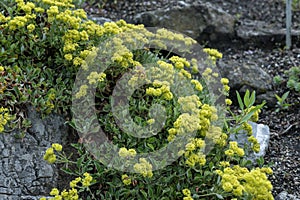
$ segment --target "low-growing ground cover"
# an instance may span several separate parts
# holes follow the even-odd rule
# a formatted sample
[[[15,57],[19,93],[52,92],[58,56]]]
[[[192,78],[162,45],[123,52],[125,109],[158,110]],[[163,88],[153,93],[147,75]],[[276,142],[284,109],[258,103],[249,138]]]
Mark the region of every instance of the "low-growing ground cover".
[[[255,93],[247,92],[244,97],[237,94],[241,114],[236,115],[230,111],[231,100],[227,98],[229,89],[228,80],[219,76],[215,69],[216,60],[223,56],[215,49],[205,49],[200,53],[204,61],[200,61],[188,56],[196,42],[190,38],[162,29],[157,30],[153,33],[141,26],[128,24],[124,21],[105,23],[102,27],[88,20],[85,11],[73,7],[72,1],[51,1],[45,0],[34,2],[18,0],[9,7],[1,6],[1,39],[3,47],[1,53],[1,99],[2,133],[17,126],[26,129],[30,124],[22,114],[22,107],[29,102],[45,115],[54,112],[62,113],[69,118],[69,123],[80,136],[80,143],[72,145],[79,155],[74,161],[63,153],[63,146],[54,143],[45,153],[44,159],[51,164],[56,162],[62,164],[64,172],[75,177],[66,188],[54,188],[49,194],[57,199],[119,199],[208,199],[272,199],[272,186],[266,175],[273,172],[268,166],[256,166],[244,158],[249,151],[259,151],[259,145],[251,133],[251,127],[247,121],[257,121],[259,112],[263,105],[254,106]],[[175,146],[170,148],[166,157],[158,157],[169,165],[158,163],[142,153],[153,152],[166,148],[170,143]],[[238,146],[236,142],[228,141],[229,134],[247,134],[251,146]],[[183,51],[172,52],[166,44],[179,44]],[[99,123],[105,137],[98,137],[99,127],[93,125],[95,121]],[[105,150],[108,158],[96,154]],[[156,111],[165,110],[165,115],[161,116]],[[170,55],[162,53],[161,49],[170,51]],[[153,105],[164,105],[164,110],[160,106],[153,109]],[[213,85],[219,87],[215,90],[209,86]],[[104,64],[105,68],[93,63]],[[110,147],[111,142],[118,146]],[[110,156],[110,152],[115,152],[114,156]],[[203,74],[199,78],[199,71]],[[99,144],[100,149],[94,147]],[[162,129],[156,130],[162,125]]]

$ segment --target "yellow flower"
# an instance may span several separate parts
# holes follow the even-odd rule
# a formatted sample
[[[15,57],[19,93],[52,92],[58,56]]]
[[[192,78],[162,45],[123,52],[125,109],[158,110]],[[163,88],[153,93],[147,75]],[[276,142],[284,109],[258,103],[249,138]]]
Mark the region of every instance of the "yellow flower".
[[[27,31],[28,29],[29,33],[33,32],[34,29],[35,31],[35,25],[34,24],[30,24],[27,26]]]
[[[190,190],[188,189],[183,189],[182,192],[185,196],[190,196],[191,194]]]
[[[221,166],[225,167],[229,167],[230,165],[230,163],[226,161],[222,161],[218,164]]]
[[[188,197],[184,197],[183,200],[192,200],[194,199],[190,196],[186,196]]]
[[[88,87],[87,85],[82,85],[79,90],[80,91],[76,93],[75,96],[77,99],[82,97],[85,96],[86,96]]]
[[[221,78],[221,83],[224,85],[228,85],[229,81],[227,78]]]
[[[84,174],[84,178],[82,180],[82,185],[85,187],[89,187],[91,184],[91,182],[93,179],[91,175],[89,173],[85,172]]]
[[[62,151],[62,145],[61,145],[57,143],[53,143],[52,146],[56,151]]]
[[[226,97],[225,102],[227,105],[231,105],[232,103],[233,102],[229,99],[227,98]]]
[[[186,151],[191,151],[195,150],[196,147],[195,146],[193,143],[188,143],[188,145],[187,143],[185,147]]]
[[[231,149],[229,149],[225,151],[225,155],[229,156],[233,156],[234,155],[234,151]]]
[[[57,188],[53,188],[50,193],[50,195],[54,196],[59,195],[59,190]]]
[[[125,175],[122,175],[122,182],[126,185],[130,185],[131,184],[131,180],[127,174],[123,174]]]
[[[65,54],[64,58],[68,61],[71,61],[73,58],[72,54]]]
[[[120,157],[126,157],[127,155],[127,149],[124,147],[123,147],[119,149],[119,153],[118,153]]]
[[[81,180],[80,176],[79,178],[78,176],[77,178],[71,181],[70,183],[70,187],[73,188],[77,186],[77,182],[78,184]]]
[[[202,91],[203,89],[202,85],[201,84],[198,80],[193,80],[195,79],[191,80],[191,83],[195,85],[195,89],[199,91]]]
[[[148,162],[147,162],[145,158],[140,158],[139,161],[139,163],[136,163],[134,166],[134,170],[138,173],[142,174],[143,177],[147,177],[151,178],[153,176],[152,169],[152,165]]]
[[[223,184],[222,185],[223,190],[227,192],[231,192],[233,188],[232,184],[230,182],[226,182]]]

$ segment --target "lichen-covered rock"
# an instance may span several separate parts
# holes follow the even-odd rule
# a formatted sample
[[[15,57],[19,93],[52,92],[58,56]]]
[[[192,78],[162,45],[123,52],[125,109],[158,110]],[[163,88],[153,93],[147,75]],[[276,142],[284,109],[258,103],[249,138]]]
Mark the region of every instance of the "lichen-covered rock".
[[[32,127],[29,129],[24,138],[18,139],[15,137],[16,131],[9,134],[0,134],[0,200],[15,200],[19,199],[34,200],[39,199],[40,195],[48,195],[51,188],[56,186],[58,175],[57,168],[53,165],[47,164],[43,159],[43,155],[46,149],[51,146],[51,144],[55,142],[60,143],[64,143],[68,130],[64,122],[65,122],[63,118],[54,114],[42,120],[36,111],[32,108],[29,108],[28,116],[32,123]]]
[[[148,11],[140,13],[134,16],[133,23],[140,23],[150,27],[163,27],[169,29],[174,30],[187,35],[193,38],[198,38],[207,35],[209,40],[214,40],[221,39],[217,36],[223,36],[230,37],[234,35],[235,18],[231,15],[227,13],[220,8],[207,2],[200,1],[196,1],[192,4],[190,4],[180,1],[177,6],[173,6],[166,9],[160,9],[153,11]]]
[[[236,61],[232,60],[231,60],[224,62],[220,61],[218,64],[219,69],[223,77],[225,77],[229,79],[229,85],[233,90],[237,90],[241,92],[245,92],[246,90],[247,89],[254,90],[258,93],[265,93],[272,90],[272,84],[273,80],[271,76],[255,63],[251,62],[244,62],[240,63]]]

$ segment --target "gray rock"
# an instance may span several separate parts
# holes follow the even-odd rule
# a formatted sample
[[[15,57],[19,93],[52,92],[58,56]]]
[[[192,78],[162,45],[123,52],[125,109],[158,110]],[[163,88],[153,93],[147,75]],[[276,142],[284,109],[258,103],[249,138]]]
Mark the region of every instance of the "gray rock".
[[[247,89],[252,90],[256,90],[257,94],[265,93],[272,90],[272,83],[273,81],[271,76],[255,63],[249,62],[245,63],[240,63],[236,61],[232,60],[226,62],[219,61],[218,64],[219,69],[222,76],[228,78],[229,80],[229,85],[232,89],[237,90],[241,92],[245,92],[246,90]]]
[[[208,34],[211,40],[217,40],[219,35],[225,35],[229,37],[233,36],[235,34],[234,30],[235,22],[236,21],[234,17],[227,13],[219,7],[210,3],[201,1],[198,1],[193,4],[182,3],[172,7],[162,10],[149,11],[137,14],[133,19],[133,23],[142,24],[149,27],[162,27],[182,33],[187,35],[193,38],[197,38],[203,35],[202,33]]]
[[[300,200],[299,198],[293,195],[289,194],[285,191],[282,191],[282,192],[278,194],[275,198],[275,200]]]
[[[252,127],[252,131],[253,136],[257,139],[260,144],[260,150],[258,153],[254,153],[252,152],[249,154],[247,155],[246,153],[246,158],[254,162],[255,162],[255,160],[261,157],[264,157],[268,148],[270,137],[270,131],[268,126],[263,124],[258,124],[253,122],[249,122],[249,123]],[[248,137],[246,134],[241,132],[241,133],[234,135],[233,134],[230,136],[230,140],[238,142],[239,146],[249,145],[249,143],[247,139]]]
[[[268,38],[276,36],[285,38],[286,30],[287,29],[279,27],[274,24],[268,24],[268,23],[264,21],[248,20],[243,20],[245,21],[241,21],[239,26],[237,26],[236,31],[238,37],[248,40],[248,39],[261,37],[262,38]],[[293,30],[295,29],[291,30],[291,35],[294,36],[300,36],[300,30]]]
[[[36,200],[40,198],[41,195],[49,196],[50,189],[57,186],[58,170],[55,165],[48,165],[43,159],[43,155],[46,149],[51,146],[51,144],[55,142],[64,144],[68,130],[63,117],[53,114],[43,120],[33,108],[28,108],[28,117],[32,123],[32,127],[28,129],[28,131],[23,139],[18,139],[14,136],[18,131],[7,134],[0,134],[0,180],[0,199],[5,200],[14,199],[12,200],[21,199]]]
[[[96,16],[97,15],[90,15],[87,17],[91,20],[95,21],[96,23],[101,25],[105,23],[106,22],[112,22],[112,20],[108,18]]]

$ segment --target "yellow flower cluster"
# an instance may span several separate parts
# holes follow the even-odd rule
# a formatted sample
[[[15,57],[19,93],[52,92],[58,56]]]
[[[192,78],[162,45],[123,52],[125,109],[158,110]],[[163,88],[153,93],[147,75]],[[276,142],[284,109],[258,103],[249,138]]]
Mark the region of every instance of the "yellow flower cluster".
[[[111,61],[117,63],[122,67],[126,68],[132,65],[136,66],[141,64],[133,60],[133,54],[124,44],[123,46],[123,41],[119,38],[113,38],[112,41],[113,39],[112,43],[108,43],[109,47],[111,46],[112,49],[114,53],[113,54],[111,58]]]
[[[193,198],[191,196],[191,191],[188,189],[183,189],[182,192],[185,197],[184,196],[183,200],[193,200]]]
[[[180,97],[178,99],[178,103],[180,104],[181,110],[182,113],[199,114],[199,109],[202,104],[199,97],[196,95],[190,95],[192,96]]]
[[[260,145],[256,138],[252,135],[253,136],[248,137],[248,140],[251,144],[252,142],[252,148],[254,152],[258,153],[260,150]]]
[[[206,136],[209,140],[210,139],[216,144],[222,147],[224,147],[227,143],[227,139],[228,137],[226,133],[223,133],[221,128],[217,126],[211,125],[208,129],[207,133],[206,131]]]
[[[171,64],[161,60],[159,60],[158,62],[157,60],[158,67],[155,67],[151,68],[151,77],[153,77],[153,79],[160,80],[168,81],[171,84],[173,84],[173,82],[175,71],[174,66]]]
[[[193,78],[192,77],[192,76],[187,70],[183,69],[181,69],[178,74],[181,80],[182,78],[184,81],[185,77],[189,79]]]
[[[33,24],[29,24],[27,27],[27,29],[29,32],[30,33],[34,31],[35,29],[35,25]]]
[[[229,105],[229,107],[232,103],[231,99],[227,98],[225,100],[226,105]]]
[[[249,123],[245,122],[242,124],[242,127],[246,132],[248,136],[251,136],[253,132],[252,127]]]
[[[86,172],[82,175],[84,175],[84,177],[81,182],[83,183],[81,184],[85,187],[89,187],[90,186],[93,179],[91,175],[88,173]]]
[[[31,2],[27,2],[25,5],[25,2],[22,0],[16,0],[16,2],[18,6],[19,9],[24,11],[26,15],[27,14],[31,14],[32,10],[35,8],[35,4]]]
[[[180,115],[173,124],[174,128],[176,129],[176,133],[180,135],[182,135],[188,133],[193,133],[196,131],[201,129],[200,120],[195,114],[184,113]]]
[[[12,18],[10,17],[5,17],[1,12],[0,14],[0,23],[4,23],[10,20]]]
[[[78,185],[77,185],[80,181],[83,187],[88,187],[90,186],[93,179],[91,175],[88,173],[86,172],[83,174],[84,178],[78,177],[71,181],[70,183],[70,187],[73,188],[78,187]]]
[[[172,41],[173,40],[178,42],[182,42],[187,46],[189,46],[197,43],[196,41],[189,37],[184,37],[182,34],[174,33],[166,29],[162,28],[156,31],[156,37],[159,41],[162,40]]]
[[[68,191],[64,190],[60,192],[57,188],[53,188],[50,193],[51,196],[55,196],[53,197],[48,199],[48,200],[79,200],[79,197],[77,189],[73,188],[69,189]],[[41,200],[47,200],[47,199],[46,197],[42,197],[42,198],[39,199]]]
[[[4,131],[4,128],[7,123],[12,120],[13,120],[13,116],[10,115],[9,112],[8,108],[1,107],[0,110],[0,133]]]
[[[42,0],[43,3],[54,6],[62,7],[71,8],[75,7],[73,3],[72,4],[72,0]]]
[[[205,141],[199,138],[193,138],[185,147],[185,151],[184,155],[186,159],[186,162],[185,162],[188,166],[193,167],[198,163],[200,166],[204,166],[206,162],[206,159],[204,154],[202,153],[204,149],[205,145]]]
[[[254,122],[257,122],[259,118],[259,113],[262,111],[259,109],[255,111],[251,117],[250,120]],[[249,107],[251,108],[246,108],[245,111],[246,114],[249,113],[257,107],[253,106]]]
[[[87,17],[85,12],[82,12],[82,9],[79,9],[72,12],[71,10],[65,10],[64,12],[58,13],[57,14],[55,17],[56,20],[59,21],[63,22],[67,27],[74,29],[78,29],[80,28],[80,24],[82,21],[82,19],[86,19]]]
[[[191,83],[194,84],[196,90],[200,91],[200,93],[203,89],[203,88],[202,84],[197,80],[193,79],[192,78]]]
[[[169,59],[173,64],[175,67],[176,68],[182,70],[180,69],[184,69],[184,67],[190,67],[190,63],[185,59],[187,58],[182,58],[178,56],[173,56],[170,58]]]
[[[230,88],[228,85],[229,84],[229,80],[226,78],[221,78],[221,82],[223,85],[223,89],[227,94],[229,92]]]
[[[155,123],[155,119],[151,118],[152,119],[147,120],[147,124],[151,125]]]
[[[236,141],[233,141],[229,142],[229,149],[225,151],[225,155],[232,157],[235,155],[240,156],[238,157],[242,157],[246,154],[245,153],[243,149],[238,147],[238,145]]]
[[[86,96],[88,87],[87,85],[84,85],[80,86],[79,90],[75,95],[76,98],[78,99],[82,97]]]
[[[12,30],[13,31],[19,28],[21,28],[25,26],[28,20],[26,17],[27,16],[17,16],[15,17],[8,22],[9,31],[10,30]]]
[[[57,143],[53,143],[52,145],[53,146],[47,149],[43,158],[46,161],[50,164],[53,164],[56,160],[56,155],[54,154],[54,150],[59,152],[62,151],[62,145],[61,145]]]
[[[88,173],[86,172],[82,175],[84,176],[83,178],[79,177],[76,178],[70,182],[70,187],[72,188],[67,191],[65,188],[64,190],[60,192],[57,188],[53,188],[50,193],[51,196],[55,196],[54,197],[49,199],[50,200],[77,200],[79,199],[78,190],[75,188],[78,187],[81,189],[83,188],[81,187],[87,188],[88,187],[91,185],[93,179],[91,175]],[[47,198],[43,197],[39,199],[42,200],[47,200]],[[81,183],[82,187],[76,184]]]
[[[89,82],[89,84],[95,84],[99,82],[103,82],[106,77],[106,74],[102,72],[103,73],[91,72],[89,76],[87,78]]]
[[[126,185],[130,185],[132,181],[128,175],[127,174],[123,174],[122,177],[122,182]]]
[[[140,158],[139,161],[139,163],[136,163],[134,166],[134,170],[138,173],[142,174],[143,177],[147,177],[151,178],[153,176],[152,169],[152,165],[148,162],[147,161],[145,158]]]
[[[206,136],[206,132],[207,132],[210,126],[210,122],[218,119],[217,110],[214,106],[211,106],[207,104],[203,104],[201,107],[200,116],[201,134],[202,136]]]
[[[236,196],[242,196],[244,193],[252,195],[254,200],[272,200],[274,199],[271,192],[272,188],[272,184],[270,182],[267,178],[266,174],[272,174],[271,168],[257,168],[250,171],[246,168],[236,165],[231,168],[227,167],[222,171],[217,169],[216,171],[222,178],[221,182],[223,190],[227,192],[232,192]]]
[[[165,82],[163,82],[159,85],[160,84],[153,84],[157,87],[153,88],[155,87],[150,87],[146,89],[146,94],[152,96],[161,97],[161,99],[170,100],[173,98],[173,95],[171,91],[170,92],[170,88],[169,84],[165,84]]]
[[[222,58],[222,52],[221,54],[218,50],[209,48],[204,48],[203,51],[204,52],[208,54],[209,56],[209,60],[210,58],[215,65],[216,61],[216,60]]]
[[[134,149],[128,149],[128,151],[125,147],[121,147],[123,148],[120,148],[118,153],[120,157],[128,157],[126,158],[131,157],[135,157],[137,153],[136,152]]]
[[[213,72],[213,69],[209,67],[207,67],[202,74],[202,75],[207,81],[211,81],[213,77],[214,78],[215,78],[219,76],[217,72]]]

